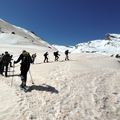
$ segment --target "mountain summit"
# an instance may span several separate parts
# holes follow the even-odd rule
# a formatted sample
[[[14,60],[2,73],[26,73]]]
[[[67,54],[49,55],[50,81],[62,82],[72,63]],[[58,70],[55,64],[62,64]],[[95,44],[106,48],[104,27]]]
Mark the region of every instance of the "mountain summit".
[[[120,34],[107,34],[105,37],[105,39],[101,39],[89,41],[85,43],[80,43],[76,45],[73,51],[76,52],[80,52],[95,53],[100,53],[111,54],[120,53]]]
[[[52,48],[52,46],[48,43],[43,40],[34,33],[34,32],[26,30],[26,29],[19,27],[18,27],[7,22],[1,19],[0,20],[0,44],[4,44],[17,45],[34,45],[46,47]]]
[[[110,41],[115,40],[120,41],[120,34],[111,34],[109,33],[105,35],[105,39],[108,40],[112,40]]]

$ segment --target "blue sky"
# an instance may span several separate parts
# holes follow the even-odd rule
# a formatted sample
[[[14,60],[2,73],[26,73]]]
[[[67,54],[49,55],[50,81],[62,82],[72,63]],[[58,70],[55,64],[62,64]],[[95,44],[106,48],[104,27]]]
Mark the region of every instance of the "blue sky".
[[[35,32],[35,33],[46,41],[52,44],[70,45],[74,45],[81,42],[85,42],[89,40],[93,40],[101,38],[104,38],[105,33],[120,33],[120,0],[0,0],[0,18],[5,20],[10,23],[27,29]]]

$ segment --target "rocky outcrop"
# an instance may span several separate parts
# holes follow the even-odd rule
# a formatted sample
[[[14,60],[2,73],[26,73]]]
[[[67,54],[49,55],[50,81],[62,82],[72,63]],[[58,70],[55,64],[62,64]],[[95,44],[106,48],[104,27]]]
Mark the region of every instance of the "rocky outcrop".
[[[114,40],[120,40],[120,34],[109,34],[109,33],[105,35],[105,40],[111,40],[109,41]]]

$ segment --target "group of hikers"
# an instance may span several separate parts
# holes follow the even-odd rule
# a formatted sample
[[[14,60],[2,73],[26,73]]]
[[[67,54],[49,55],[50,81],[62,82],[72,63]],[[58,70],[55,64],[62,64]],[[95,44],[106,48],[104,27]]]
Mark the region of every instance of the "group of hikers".
[[[5,75],[7,78],[8,67],[9,63],[11,68],[12,66],[12,62],[11,62],[13,55],[11,55],[6,51],[7,52],[3,53],[2,54],[0,57],[0,73],[2,76],[5,68]]]
[[[59,57],[60,56],[59,51],[57,51],[53,53],[55,58],[55,61],[58,61]],[[69,60],[69,58],[68,54],[70,53],[69,50],[66,50],[65,53],[65,61],[68,60]],[[49,55],[47,51],[44,55],[44,63],[47,62],[48,62],[48,55]]]
[[[6,51],[4,54],[3,52],[1,56],[0,54],[0,73],[2,76],[4,71],[5,73],[5,77],[7,77],[8,69],[9,65],[11,66],[9,67],[14,67],[14,63],[15,64],[21,61],[20,66],[20,71],[21,71],[20,75],[22,83],[21,83],[20,87],[25,89],[26,88],[27,74],[29,70],[31,62],[32,63],[34,64],[35,59],[37,55],[35,54],[37,53],[35,53],[31,55],[30,54],[30,53],[25,50],[23,50],[22,53],[21,53],[16,61],[15,62],[14,60],[12,65],[13,55],[11,55]],[[58,61],[59,57],[60,56],[59,51],[57,51],[53,53],[55,58],[55,61]],[[48,52],[45,52],[44,55],[44,61],[42,62],[46,63],[44,62],[49,62],[48,59],[48,54],[49,56]],[[66,50],[65,53],[65,60],[69,60],[69,58],[68,54],[70,53],[69,50]]]

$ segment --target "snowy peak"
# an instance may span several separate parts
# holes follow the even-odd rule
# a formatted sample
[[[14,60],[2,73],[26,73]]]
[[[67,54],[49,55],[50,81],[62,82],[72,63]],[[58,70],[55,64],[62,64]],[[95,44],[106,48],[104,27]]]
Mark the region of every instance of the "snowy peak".
[[[96,40],[90,41],[86,43],[80,43],[76,45],[74,50],[72,51],[75,52],[84,52],[95,53],[99,53],[112,54],[119,53],[120,51],[120,34],[107,34],[105,37],[105,39]]]
[[[43,40],[35,34],[35,33],[20,27],[18,27],[7,22],[1,19],[0,20],[0,43],[3,44],[8,44],[23,45],[36,45],[41,46],[48,47],[52,48],[52,46]]]
[[[118,51],[120,51],[119,47],[120,49],[120,41],[116,41],[112,40],[113,41],[107,40],[94,40],[96,41],[91,41],[87,43],[80,43],[75,46],[76,50],[75,48],[74,52],[83,52],[96,53],[94,52],[101,53],[118,53]]]
[[[105,35],[105,39],[108,40],[120,40],[120,34],[111,34],[109,33]]]
[[[53,46],[62,52],[66,50],[67,49],[71,51],[73,53],[95,53],[110,54],[116,54],[120,53],[120,34],[106,34],[105,37],[105,39],[101,39],[89,41],[85,43],[80,43],[74,46],[70,47],[60,46],[55,45]]]

